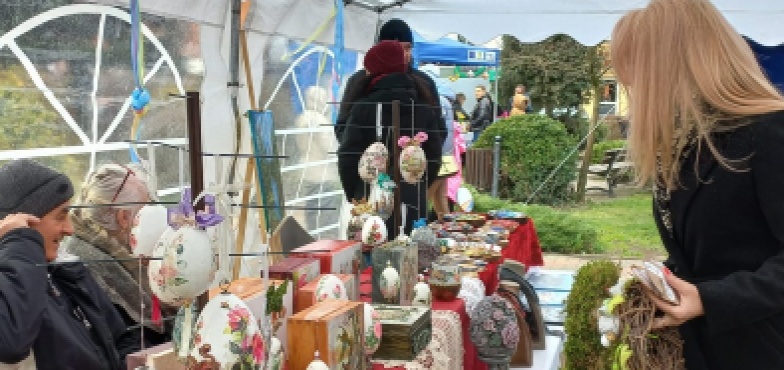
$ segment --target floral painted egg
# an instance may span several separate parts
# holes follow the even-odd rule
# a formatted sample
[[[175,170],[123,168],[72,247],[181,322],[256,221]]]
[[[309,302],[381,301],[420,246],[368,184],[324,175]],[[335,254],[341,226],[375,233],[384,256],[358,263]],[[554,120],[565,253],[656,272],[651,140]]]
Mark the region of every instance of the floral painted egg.
[[[246,304],[238,297],[230,293],[221,293],[211,299],[203,309],[197,321],[193,343],[194,347],[188,360],[188,368],[197,369],[258,369],[264,362],[264,344],[258,322]]]
[[[330,299],[348,300],[347,291],[343,282],[336,276],[332,274],[328,274],[321,277],[319,280],[315,291],[316,301],[319,302]]]
[[[371,216],[366,219],[362,229],[362,243],[367,245],[378,246],[382,245],[383,243],[387,241],[388,234],[384,220],[377,216]]]
[[[425,283],[422,275],[419,276],[419,281],[414,287],[412,306],[418,306],[431,307],[432,297],[430,287],[427,283]]]
[[[502,364],[507,364],[516,350],[520,335],[520,330],[515,310],[506,299],[494,295],[483,298],[477,305],[471,317],[470,328],[471,339],[477,349],[478,357],[489,365]]]
[[[151,290],[161,301],[171,305],[180,305],[193,299],[206,291],[211,285],[214,279],[216,268],[215,256],[209,236],[206,231],[187,226],[178,229],[170,236],[162,237],[158,244],[153,251],[153,255],[162,259],[151,260],[148,269],[148,274]]]
[[[382,331],[381,317],[380,313],[373,308],[370,304],[364,304],[364,322],[365,344],[365,352],[367,355],[371,355],[377,351],[381,343]]]
[[[314,356],[314,360],[307,366],[306,370],[330,370],[329,366],[320,359],[320,356],[318,351],[316,351]]]
[[[359,175],[365,182],[370,183],[374,182],[380,173],[384,173],[387,168],[387,164],[389,155],[388,150],[384,144],[380,142],[376,142],[372,144],[365,150],[360,158],[359,165]]]
[[[152,252],[161,236],[168,227],[167,218],[167,209],[159,205],[144,205],[137,213],[133,221],[129,241],[132,255],[137,256],[152,256]]]
[[[404,147],[400,154],[400,168],[402,180],[410,184],[415,184],[419,182],[424,174],[427,166],[427,162],[425,154],[421,147],[412,145]]]
[[[382,272],[380,279],[380,288],[382,295],[387,301],[392,302],[398,301],[397,300],[400,287],[400,277],[398,271],[391,265],[390,261],[387,261],[387,266]]]
[[[272,337],[271,342],[269,346],[269,358],[267,362],[266,370],[283,370],[284,355],[282,345],[279,339],[275,337]]]
[[[389,218],[394,211],[394,190],[392,189],[384,188],[376,184],[371,186],[368,202],[372,205],[375,214],[385,220]]]

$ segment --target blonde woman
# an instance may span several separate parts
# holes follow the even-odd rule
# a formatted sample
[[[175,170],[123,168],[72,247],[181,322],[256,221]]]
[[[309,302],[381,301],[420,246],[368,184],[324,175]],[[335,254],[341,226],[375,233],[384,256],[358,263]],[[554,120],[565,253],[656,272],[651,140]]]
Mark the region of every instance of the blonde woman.
[[[118,259],[118,262],[87,263],[87,265],[97,281],[112,301],[128,327],[134,327],[140,323],[142,313],[145,318],[144,338],[147,346],[156,345],[168,341],[168,336],[163,327],[151,324],[152,294],[149,290],[146,267],[143,266],[140,273],[138,262],[134,261],[130,252],[129,237],[135,215],[141,208],[141,203],[114,207],[76,208],[71,211],[71,220],[74,230],[73,236],[63,243],[66,251],[79,257],[84,260],[101,260]],[[76,203],[85,205],[96,204],[115,204],[149,202],[153,197],[146,181],[146,176],[141,166],[108,164],[100,167],[88,176]],[[163,312],[165,316],[174,312]],[[142,302],[145,308],[143,313],[141,307]],[[134,334],[141,334],[137,328]],[[140,296],[140,284],[143,289]]]
[[[616,26],[612,38],[612,61],[621,83],[628,88],[630,103],[629,149],[640,184],[655,182],[654,216],[668,254],[667,280],[680,295],[680,305],[656,302],[663,314],[653,325],[660,327],[679,326],[683,341],[687,369],[784,369],[784,99],[766,78],[749,46],[708,0],[653,0],[646,8],[626,14]]]

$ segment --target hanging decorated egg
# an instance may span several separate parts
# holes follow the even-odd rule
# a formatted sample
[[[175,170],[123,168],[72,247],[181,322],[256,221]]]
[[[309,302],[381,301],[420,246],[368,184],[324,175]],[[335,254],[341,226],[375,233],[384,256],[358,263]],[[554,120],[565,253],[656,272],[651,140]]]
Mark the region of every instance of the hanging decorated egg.
[[[151,290],[161,301],[171,305],[179,305],[194,299],[208,289],[213,282],[216,270],[216,262],[209,234],[205,231],[189,226],[184,226],[175,231],[170,237],[162,238],[153,251],[153,255],[162,259],[151,260],[148,269],[148,274]]]
[[[320,356],[318,351],[316,351],[314,356],[314,360],[307,366],[306,370],[330,370],[329,366],[320,359]]]
[[[423,275],[419,275],[419,281],[414,287],[412,306],[416,306],[431,307],[432,299],[430,287],[426,282],[425,284]]]
[[[364,304],[364,322],[365,344],[365,352],[367,355],[371,355],[377,351],[381,342],[382,332],[381,315],[369,304]]]
[[[266,370],[282,370],[283,366],[284,356],[282,345],[279,339],[273,336],[271,339],[271,342],[269,346],[269,358],[267,362]]]
[[[425,154],[420,145],[427,140],[427,134],[423,132],[418,132],[413,139],[406,136],[401,137],[398,143],[402,149],[400,156],[399,163],[402,179],[409,184],[415,184],[419,182],[426,171],[427,165],[427,160]]]
[[[400,277],[398,271],[392,266],[390,261],[387,261],[387,266],[382,272],[380,280],[380,289],[383,297],[389,302],[393,302],[397,301],[399,291],[400,287]]]
[[[161,236],[168,227],[167,218],[167,209],[160,205],[144,205],[137,213],[133,220],[129,241],[131,252],[133,256],[152,256],[152,252]]]
[[[372,144],[365,150],[360,158],[359,165],[359,175],[365,182],[370,183],[374,182],[379,174],[386,172],[388,159],[389,155],[388,150],[384,144],[380,142],[376,142]]]
[[[368,203],[372,205],[374,214],[385,220],[391,216],[394,211],[394,191],[395,183],[385,174],[381,174],[378,179],[371,184],[370,194],[369,196]]]
[[[332,274],[328,274],[321,277],[319,280],[315,291],[316,301],[319,302],[330,299],[348,300],[347,290],[343,282],[336,276]]]
[[[387,241],[388,233],[384,220],[377,216],[371,216],[366,219],[362,229],[362,243],[367,245],[378,246],[382,245],[383,243]]]
[[[264,344],[258,322],[246,304],[238,297],[230,293],[224,292],[211,299],[203,309],[197,321],[195,336],[193,340],[194,347],[188,360],[188,368],[202,369],[258,369],[264,362]]]

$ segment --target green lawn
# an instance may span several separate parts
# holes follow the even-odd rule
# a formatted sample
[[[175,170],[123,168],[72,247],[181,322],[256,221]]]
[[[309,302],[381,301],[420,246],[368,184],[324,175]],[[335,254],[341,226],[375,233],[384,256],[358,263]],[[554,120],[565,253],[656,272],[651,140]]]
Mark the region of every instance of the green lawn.
[[[598,234],[599,241],[606,254],[624,257],[645,257],[660,256],[665,254],[661,241],[652,216],[652,198],[650,193],[641,193],[622,198],[612,199],[605,201],[592,201],[585,205],[564,210],[583,220],[595,229]]]

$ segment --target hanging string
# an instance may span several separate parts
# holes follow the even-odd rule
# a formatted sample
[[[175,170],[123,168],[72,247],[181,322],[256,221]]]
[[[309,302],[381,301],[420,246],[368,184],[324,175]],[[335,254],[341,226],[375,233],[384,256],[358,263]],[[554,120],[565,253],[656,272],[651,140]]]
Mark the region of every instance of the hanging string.
[[[131,103],[134,113],[133,122],[131,128],[131,139],[138,141],[140,137],[141,130],[142,118],[146,112],[151,98],[148,90],[143,87],[144,73],[144,42],[142,34],[141,16],[139,0],[131,0],[130,5],[131,27],[131,65],[135,84],[135,88],[131,95]],[[131,142],[130,149],[130,153],[131,161],[135,163],[141,163],[136,144]]]

